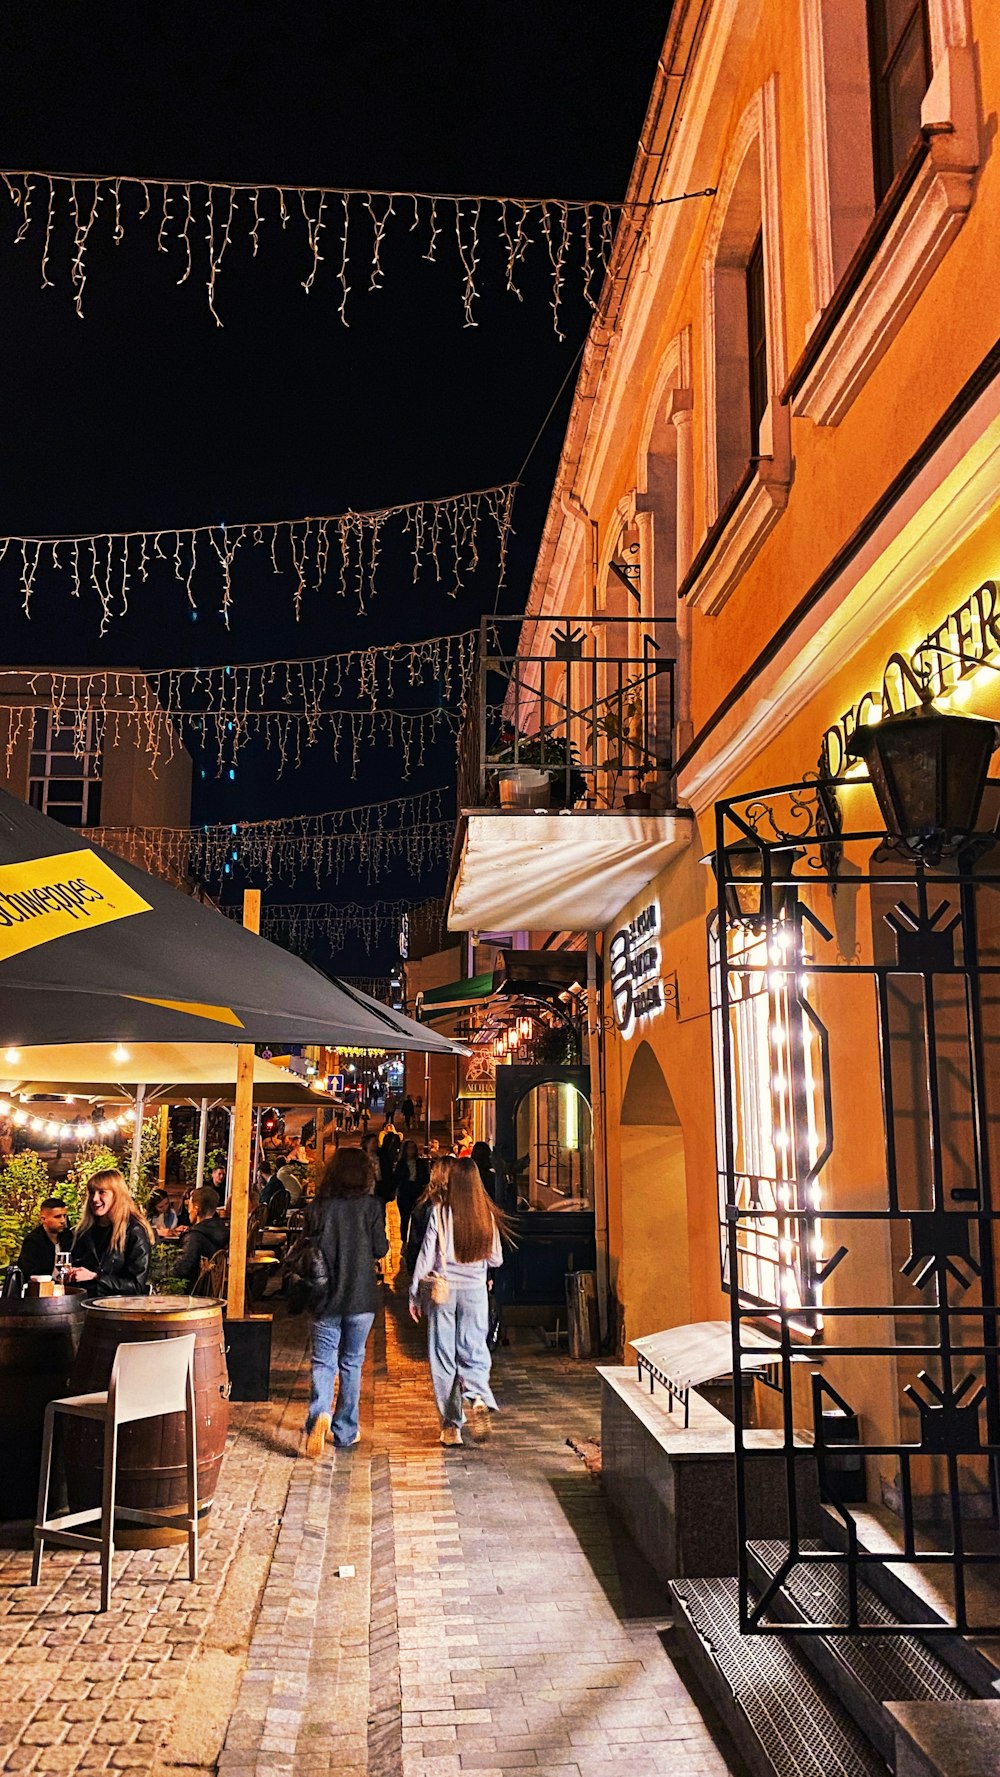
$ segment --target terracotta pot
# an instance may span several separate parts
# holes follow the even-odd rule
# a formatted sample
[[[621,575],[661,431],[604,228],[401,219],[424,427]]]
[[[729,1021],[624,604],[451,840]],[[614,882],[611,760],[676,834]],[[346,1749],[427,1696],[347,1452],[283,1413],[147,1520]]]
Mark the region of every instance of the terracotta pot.
[[[651,793],[647,791],[636,791],[624,794],[623,805],[625,809],[635,811],[649,811],[651,807]]]

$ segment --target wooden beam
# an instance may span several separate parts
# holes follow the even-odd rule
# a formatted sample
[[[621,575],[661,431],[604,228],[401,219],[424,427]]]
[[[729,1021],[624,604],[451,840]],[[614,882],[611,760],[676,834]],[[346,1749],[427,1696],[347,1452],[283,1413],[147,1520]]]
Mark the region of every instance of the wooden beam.
[[[254,1049],[252,1043],[239,1046],[238,1052],[232,1150],[232,1175],[230,1180],[229,1253],[227,1311],[230,1319],[241,1319],[245,1316],[250,1178],[252,1151]],[[243,901],[243,925],[247,929],[259,934],[260,925],[261,891],[245,890]]]

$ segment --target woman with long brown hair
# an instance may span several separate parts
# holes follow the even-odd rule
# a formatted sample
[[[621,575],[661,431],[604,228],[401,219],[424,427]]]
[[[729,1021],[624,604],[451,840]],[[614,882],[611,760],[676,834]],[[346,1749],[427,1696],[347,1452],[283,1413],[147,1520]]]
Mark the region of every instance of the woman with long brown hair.
[[[147,1293],[151,1249],[154,1237],[149,1221],[134,1199],[122,1172],[110,1169],[94,1174],[88,1182],[86,1202],[75,1234],[67,1280],[84,1285],[89,1296],[124,1295],[143,1295]]]
[[[441,1422],[440,1443],[450,1447],[462,1445],[462,1428],[467,1422],[473,1442],[483,1443],[490,1434],[490,1414],[498,1408],[490,1385],[491,1359],[488,1342],[487,1272],[502,1265],[501,1235],[506,1221],[484,1190],[478,1168],[469,1158],[448,1161],[446,1191],[432,1208],[410,1286],[410,1313],[418,1321],[425,1306],[428,1320],[428,1354],[433,1386]]]
[[[375,1263],[389,1251],[382,1206],[372,1194],[374,1174],[368,1155],[359,1147],[338,1148],[327,1167],[307,1216],[307,1235],[319,1254],[320,1299],[313,1303],[312,1373],[311,1396],[306,1422],[306,1454],[315,1460],[322,1456],[331,1422],[334,1445],[345,1449],[360,1442],[359,1412],[361,1380],[367,1341],[374,1319],[377,1303]],[[338,1382],[336,1410],[332,1407],[335,1378]]]

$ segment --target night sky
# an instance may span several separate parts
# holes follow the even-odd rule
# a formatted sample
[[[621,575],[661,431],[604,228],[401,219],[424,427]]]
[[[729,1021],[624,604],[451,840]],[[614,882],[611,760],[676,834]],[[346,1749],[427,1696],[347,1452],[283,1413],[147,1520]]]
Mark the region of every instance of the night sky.
[[[104,226],[89,255],[85,320],[73,313],[66,240],[56,237],[51,289],[40,289],[37,236],[15,249],[16,213],[0,192],[0,261],[4,285],[0,441],[0,533],[63,533],[200,524],[370,508],[514,479],[579,348],[591,315],[572,285],[564,307],[565,342],[555,339],[540,249],[527,264],[523,303],[504,292],[500,259],[485,248],[477,328],[464,328],[455,256],[429,267],[398,229],[384,251],[385,288],[369,295],[357,265],[348,330],[340,326],[335,266],[327,261],[307,297],[301,231],[286,241],[272,221],[256,262],[237,244],[218,281],[221,330],[211,320],[200,276],[177,288],[178,262],[158,254],[147,222],[115,249]],[[29,1],[0,12],[0,160],[6,167],[617,200],[624,193],[669,11],[667,3],[357,5],[259,0],[192,7]],[[318,653],[471,627],[497,600],[496,576],[488,568],[454,600],[427,581],[411,586],[408,557],[391,558],[367,618],[332,595],[314,599],[295,623],[290,592],[260,567],[240,567],[230,630],[209,595],[192,623],[181,587],[134,588],[131,610],[100,640],[95,604],[70,601],[66,581],[38,583],[32,620],[17,613],[16,588],[2,568],[7,664],[204,664]],[[263,746],[244,753],[233,783],[196,756],[195,820],[231,820],[335,808],[454,782],[453,743],[444,740],[405,785],[398,753],[373,750],[355,781],[322,744],[280,781]],[[514,509],[515,537],[501,610],[524,606],[571,395],[572,376],[531,462]],[[373,888],[348,878],[330,897],[368,901],[439,894],[444,873],[412,883],[400,869]],[[331,960],[347,974],[383,970],[392,957],[390,944],[371,958],[354,949]],[[309,878],[274,890],[272,900],[315,899]]]

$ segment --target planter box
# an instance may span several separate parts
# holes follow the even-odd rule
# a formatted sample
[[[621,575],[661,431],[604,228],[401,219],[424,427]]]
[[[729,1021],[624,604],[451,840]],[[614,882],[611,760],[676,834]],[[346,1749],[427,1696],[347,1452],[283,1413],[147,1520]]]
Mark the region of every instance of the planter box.
[[[234,1401],[267,1401],[270,1397],[270,1372],[272,1329],[272,1317],[268,1315],[254,1315],[239,1319],[224,1318],[224,1344],[230,1383],[230,1399]]]

